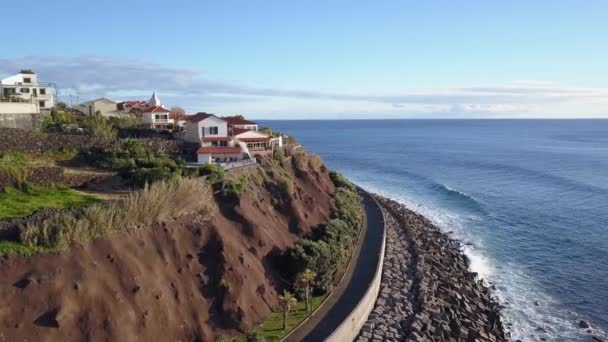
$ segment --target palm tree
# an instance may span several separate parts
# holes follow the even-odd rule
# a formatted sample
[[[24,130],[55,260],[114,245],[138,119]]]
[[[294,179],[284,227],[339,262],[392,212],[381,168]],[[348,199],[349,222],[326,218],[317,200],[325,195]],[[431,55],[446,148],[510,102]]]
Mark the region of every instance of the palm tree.
[[[306,307],[307,312],[310,312],[311,309],[310,304],[310,288],[314,283],[317,274],[309,269],[305,269],[302,273],[299,274],[296,280],[296,286],[301,289],[304,289],[305,293]]]
[[[297,304],[297,300],[294,295],[289,292],[285,290],[283,293],[283,295],[279,296],[279,304],[283,312],[283,330],[285,330],[287,326],[287,319],[288,313],[291,309],[291,308]]]

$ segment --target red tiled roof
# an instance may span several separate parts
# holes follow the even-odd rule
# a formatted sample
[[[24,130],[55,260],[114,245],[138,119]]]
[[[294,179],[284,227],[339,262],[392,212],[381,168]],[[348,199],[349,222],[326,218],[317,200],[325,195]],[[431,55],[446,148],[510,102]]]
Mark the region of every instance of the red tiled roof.
[[[202,112],[200,112],[193,115],[191,115],[187,117],[187,121],[194,122],[199,122],[211,116],[213,116],[213,114],[206,113]]]
[[[204,142],[221,141],[230,141],[233,139],[230,137],[223,137],[219,136],[217,137],[203,137],[202,140]]]
[[[154,106],[156,107],[152,107],[145,110],[144,113],[168,113],[171,111],[167,109],[160,106]]]
[[[243,142],[257,142],[268,141],[271,139],[268,137],[257,137],[255,138],[241,138],[237,139]]]
[[[237,154],[241,153],[241,148],[239,147],[202,147],[197,150],[198,153],[211,154]]]
[[[222,117],[222,119],[228,123],[230,125],[257,125],[257,123],[247,120],[232,116],[233,117]]]
[[[250,131],[249,129],[234,128],[232,129],[232,133],[234,136]]]

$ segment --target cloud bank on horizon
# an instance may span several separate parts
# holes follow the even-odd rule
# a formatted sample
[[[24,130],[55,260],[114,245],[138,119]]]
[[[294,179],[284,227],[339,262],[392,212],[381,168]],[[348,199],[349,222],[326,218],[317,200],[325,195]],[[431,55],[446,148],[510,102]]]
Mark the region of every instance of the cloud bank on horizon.
[[[145,99],[155,90],[167,106],[182,106],[190,113],[202,111],[224,114],[240,113],[259,119],[328,119],[351,118],[574,118],[582,117],[591,118],[608,117],[608,88],[571,86],[544,81],[518,81],[496,85],[464,85],[452,88],[416,89],[391,93],[359,93],[318,91],[307,89],[292,89],[259,87],[207,78],[203,70],[173,67],[151,63],[145,61],[88,56],[68,57],[44,56],[30,56],[17,59],[0,58],[0,77],[11,75],[21,69],[30,68],[38,73],[41,80],[57,83],[59,101],[68,102],[82,101],[100,97],[107,97],[117,100]]]

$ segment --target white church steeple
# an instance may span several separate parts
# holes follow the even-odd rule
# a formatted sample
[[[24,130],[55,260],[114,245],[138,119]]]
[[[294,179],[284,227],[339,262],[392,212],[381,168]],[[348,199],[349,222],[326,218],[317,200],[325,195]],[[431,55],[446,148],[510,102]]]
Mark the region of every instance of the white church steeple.
[[[152,96],[148,102],[148,105],[151,107],[162,106],[160,100],[157,95],[153,92]]]

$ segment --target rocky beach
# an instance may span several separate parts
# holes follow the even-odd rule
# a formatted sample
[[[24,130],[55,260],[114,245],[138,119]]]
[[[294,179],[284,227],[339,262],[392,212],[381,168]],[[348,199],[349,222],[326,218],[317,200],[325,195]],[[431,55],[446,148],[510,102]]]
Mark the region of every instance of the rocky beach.
[[[501,320],[499,304],[493,299],[491,291],[469,268],[469,260],[461,251],[459,242],[443,233],[425,217],[410,210],[400,203],[380,196],[376,196],[384,214],[386,226],[386,247],[381,288],[373,310],[358,337],[356,341],[399,341],[403,340],[416,341],[508,341],[508,335]]]

